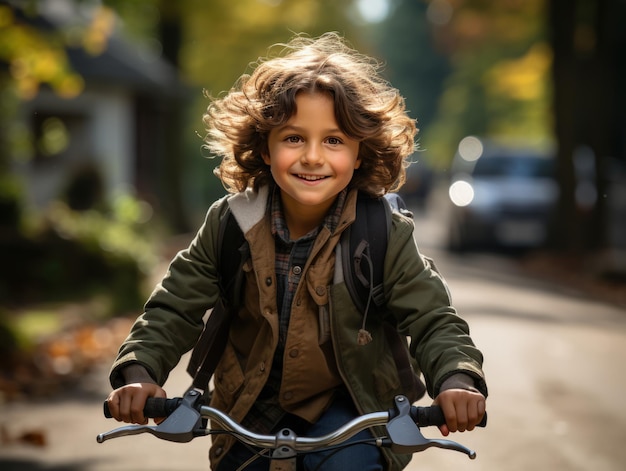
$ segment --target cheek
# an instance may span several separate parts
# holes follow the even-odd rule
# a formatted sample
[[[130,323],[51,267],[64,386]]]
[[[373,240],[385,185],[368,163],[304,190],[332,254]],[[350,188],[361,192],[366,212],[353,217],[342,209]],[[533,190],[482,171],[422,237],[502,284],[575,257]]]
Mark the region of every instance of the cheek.
[[[285,176],[291,173],[291,164],[289,160],[283,158],[279,155],[272,155],[272,157],[267,159],[266,162],[269,167],[269,170],[275,180],[285,178]]]
[[[345,158],[343,159],[341,163],[341,171],[345,173],[352,173],[361,166],[361,161],[362,160],[358,159],[355,160],[353,156],[349,156],[351,157]]]

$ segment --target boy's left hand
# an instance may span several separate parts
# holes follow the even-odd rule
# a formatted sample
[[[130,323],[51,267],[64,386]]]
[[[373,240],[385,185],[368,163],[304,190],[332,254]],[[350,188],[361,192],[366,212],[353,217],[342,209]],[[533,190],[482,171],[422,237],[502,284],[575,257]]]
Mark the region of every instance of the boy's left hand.
[[[436,398],[433,404],[440,406],[446,419],[446,424],[439,427],[442,435],[448,436],[450,432],[461,432],[473,430],[477,424],[479,424],[483,417],[486,409],[486,399],[480,392],[476,392],[463,389],[448,389],[440,393]]]

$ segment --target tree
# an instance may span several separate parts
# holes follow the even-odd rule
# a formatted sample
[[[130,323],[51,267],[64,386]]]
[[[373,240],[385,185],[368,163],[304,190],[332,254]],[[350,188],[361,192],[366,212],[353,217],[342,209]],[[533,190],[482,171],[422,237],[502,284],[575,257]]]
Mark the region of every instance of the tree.
[[[420,126],[428,127],[434,119],[437,112],[438,102],[446,79],[451,71],[450,58],[434,47],[435,39],[431,33],[431,28],[426,17],[427,4],[423,2],[403,1],[395,5],[388,20],[379,26],[370,26],[376,31],[375,40],[386,65],[385,72],[386,76],[394,86],[398,88],[405,98],[409,113],[418,120]]]
[[[626,3],[622,0],[549,0],[549,18],[551,43],[554,53],[552,73],[554,93],[555,133],[558,145],[559,177],[561,188],[559,219],[555,227],[555,241],[563,248],[572,253],[594,252],[607,247],[607,214],[606,201],[609,158],[616,158],[626,163],[624,130],[626,126],[626,96],[623,86],[625,74],[623,53],[626,41],[621,24],[626,18]],[[581,172],[577,170],[576,160],[586,148],[586,156],[594,160],[591,175],[595,184],[597,198],[581,200]]]

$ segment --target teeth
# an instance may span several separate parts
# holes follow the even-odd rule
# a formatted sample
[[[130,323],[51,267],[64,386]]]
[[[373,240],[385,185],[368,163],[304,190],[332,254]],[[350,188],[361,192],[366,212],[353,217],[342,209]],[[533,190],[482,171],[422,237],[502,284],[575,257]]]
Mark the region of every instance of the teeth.
[[[297,176],[302,179],[304,179],[310,181],[315,181],[320,180],[326,178],[325,176],[320,176],[308,175],[298,174]]]

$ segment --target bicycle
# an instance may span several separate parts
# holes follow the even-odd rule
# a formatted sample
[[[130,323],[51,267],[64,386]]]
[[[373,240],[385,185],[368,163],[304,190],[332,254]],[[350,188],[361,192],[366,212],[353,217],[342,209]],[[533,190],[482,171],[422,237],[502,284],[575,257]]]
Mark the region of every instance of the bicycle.
[[[376,426],[385,426],[388,435],[372,438],[371,443],[379,447],[387,447],[396,453],[416,453],[434,447],[463,452],[471,459],[477,458],[475,452],[454,441],[442,439],[428,439],[421,434],[420,427],[442,425],[446,421],[439,406],[413,406],[405,396],[396,396],[393,408],[389,410],[364,414],[350,421],[331,433],[317,437],[305,437],[299,436],[289,429],[283,429],[274,435],[259,434],[246,429],[221,411],[201,403],[202,394],[197,390],[191,389],[181,398],[149,398],[143,413],[147,417],[167,417],[159,425],[128,425],[97,435],[97,442],[101,443],[110,439],[145,433],[150,434],[160,439],[184,444],[195,438],[224,433],[231,434],[243,443],[258,450],[257,458],[270,459],[270,471],[296,471],[296,459],[299,454],[339,449],[351,445],[343,443],[362,430]],[[208,420],[213,421],[221,428],[217,429],[208,428]],[[111,417],[106,401],[103,412],[107,418]],[[486,423],[486,414],[479,426],[484,427]]]

